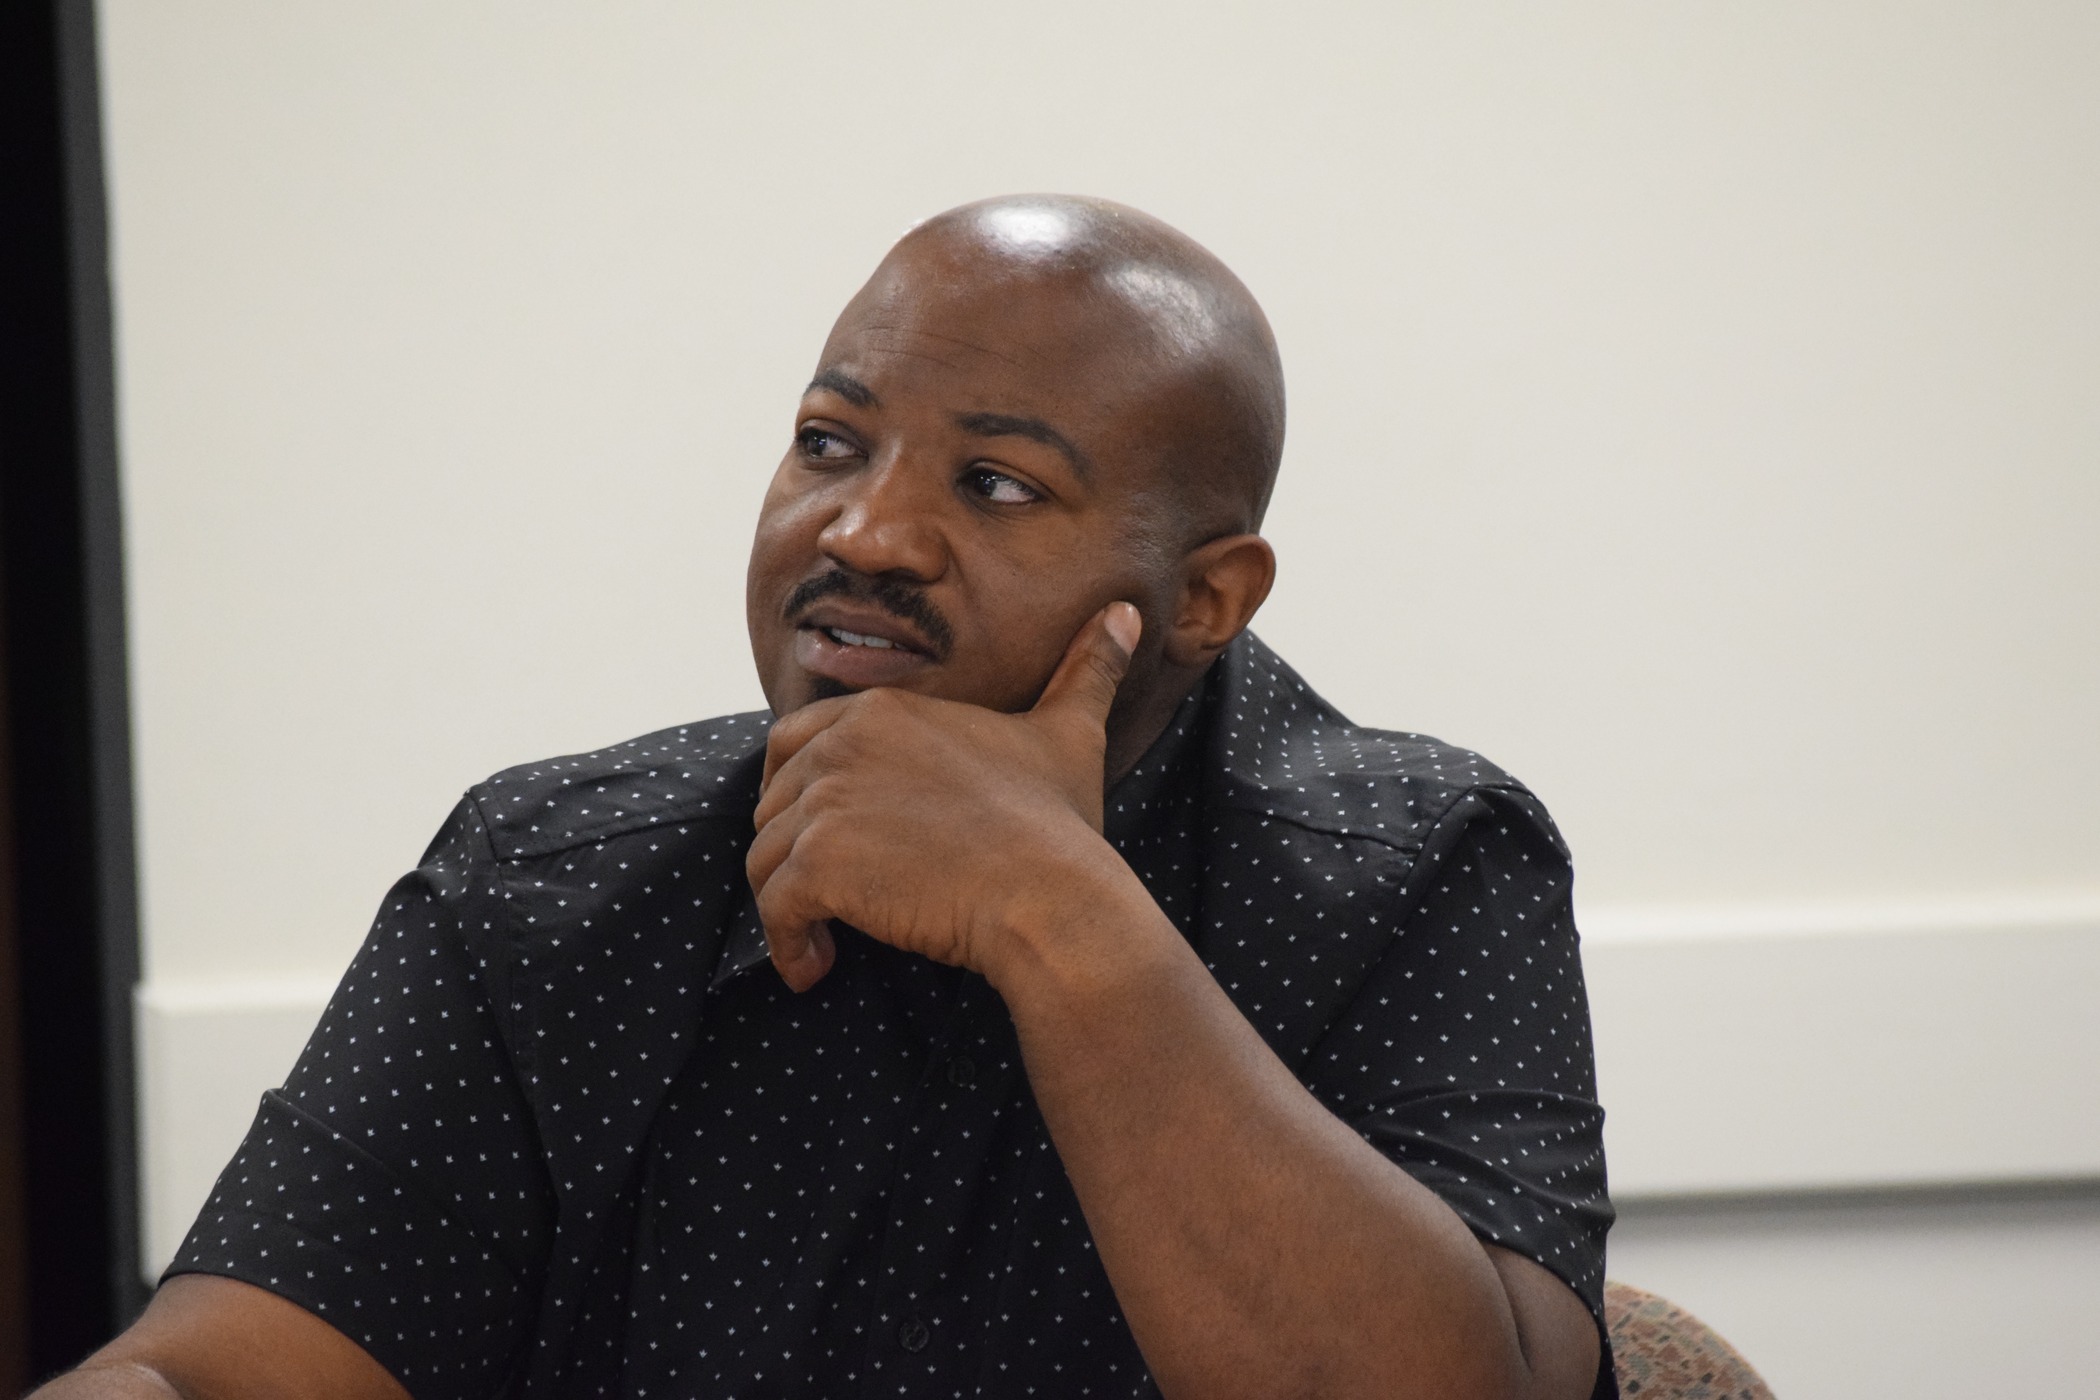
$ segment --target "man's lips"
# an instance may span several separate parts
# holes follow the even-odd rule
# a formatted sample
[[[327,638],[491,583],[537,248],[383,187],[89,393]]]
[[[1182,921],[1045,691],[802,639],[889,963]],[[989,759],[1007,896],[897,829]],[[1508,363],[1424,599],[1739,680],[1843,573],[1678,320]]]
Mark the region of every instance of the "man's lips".
[[[931,646],[910,623],[880,610],[829,600],[810,609],[798,622],[794,646],[795,661],[806,671],[856,689],[896,684],[934,662]]]
[[[856,638],[875,643],[878,650],[884,647],[912,651],[930,659],[934,649],[914,625],[884,610],[839,600],[826,600],[808,609],[797,623],[798,628],[819,630],[831,634],[846,634],[833,638],[851,646]]]

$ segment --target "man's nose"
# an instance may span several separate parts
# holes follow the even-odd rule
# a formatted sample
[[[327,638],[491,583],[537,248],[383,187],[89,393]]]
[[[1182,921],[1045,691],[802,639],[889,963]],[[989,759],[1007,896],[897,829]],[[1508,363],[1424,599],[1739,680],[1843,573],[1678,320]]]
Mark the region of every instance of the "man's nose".
[[[932,582],[944,573],[948,556],[938,521],[940,502],[927,472],[917,471],[898,457],[876,463],[855,478],[839,511],[819,535],[818,546],[829,558],[846,569],[866,575],[902,574],[920,582]]]

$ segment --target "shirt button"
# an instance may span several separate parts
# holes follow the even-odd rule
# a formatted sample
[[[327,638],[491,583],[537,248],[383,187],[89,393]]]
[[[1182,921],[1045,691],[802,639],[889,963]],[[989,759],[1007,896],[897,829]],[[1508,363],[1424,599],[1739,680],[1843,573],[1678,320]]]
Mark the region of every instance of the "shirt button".
[[[965,1054],[958,1054],[949,1060],[947,1067],[947,1075],[950,1083],[958,1087],[968,1088],[975,1083],[977,1071],[973,1060]]]
[[[899,1345],[908,1353],[919,1353],[927,1347],[931,1339],[931,1329],[923,1318],[915,1316],[904,1321],[900,1326],[898,1334]]]

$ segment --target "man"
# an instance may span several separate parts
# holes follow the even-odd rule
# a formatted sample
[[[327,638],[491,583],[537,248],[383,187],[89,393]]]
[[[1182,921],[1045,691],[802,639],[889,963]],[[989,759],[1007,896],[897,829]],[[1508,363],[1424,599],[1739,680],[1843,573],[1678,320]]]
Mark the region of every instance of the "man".
[[[1471,753],[1350,726],[1243,630],[1269,590],[1275,562],[1257,530],[1281,450],[1284,393],[1272,336],[1251,295],[1215,258],[1156,219],[1101,201],[1027,196],[962,207],[907,233],[833,328],[757,526],[746,595],[754,654],[773,716],[730,717],[503,774],[469,793],[416,872],[399,883],[283,1092],[271,1095],[145,1317],[50,1396],[886,1395],[1552,1397],[1613,1393],[1597,1325],[1607,1202],[1565,852],[1533,797]]]

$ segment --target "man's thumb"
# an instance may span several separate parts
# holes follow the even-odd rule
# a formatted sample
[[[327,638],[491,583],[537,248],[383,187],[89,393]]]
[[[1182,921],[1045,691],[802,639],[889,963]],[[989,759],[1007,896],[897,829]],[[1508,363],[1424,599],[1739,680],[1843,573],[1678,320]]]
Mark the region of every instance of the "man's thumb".
[[[1095,724],[1104,725],[1143,628],[1139,612],[1131,603],[1119,601],[1108,605],[1077,632],[1034,708],[1037,713],[1060,709],[1082,710]]]

